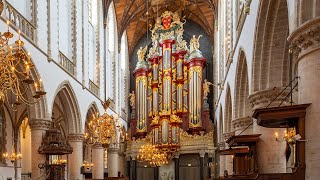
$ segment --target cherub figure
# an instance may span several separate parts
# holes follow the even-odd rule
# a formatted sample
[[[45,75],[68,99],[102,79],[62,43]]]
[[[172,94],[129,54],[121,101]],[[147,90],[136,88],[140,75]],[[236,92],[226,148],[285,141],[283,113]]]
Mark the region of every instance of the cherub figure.
[[[204,94],[203,95],[204,99],[207,99],[207,97],[210,92],[210,85],[212,85],[212,83],[208,81],[207,80],[206,78],[203,83],[203,92]]]
[[[135,106],[135,93],[133,90],[131,93],[130,92],[128,97],[130,98],[130,105],[133,109]]]

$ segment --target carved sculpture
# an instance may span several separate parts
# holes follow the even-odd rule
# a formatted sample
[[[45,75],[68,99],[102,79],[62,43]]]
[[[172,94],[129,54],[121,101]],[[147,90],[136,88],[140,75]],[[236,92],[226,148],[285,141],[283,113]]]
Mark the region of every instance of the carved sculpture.
[[[195,50],[199,50],[200,46],[199,40],[202,36],[203,35],[199,35],[197,39],[195,35],[194,34],[190,41],[190,52],[193,52]]]

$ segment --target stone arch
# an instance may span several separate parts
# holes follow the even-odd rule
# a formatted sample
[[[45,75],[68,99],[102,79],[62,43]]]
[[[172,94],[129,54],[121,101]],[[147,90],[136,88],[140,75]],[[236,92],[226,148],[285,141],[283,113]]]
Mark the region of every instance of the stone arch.
[[[253,59],[252,78],[252,89],[251,93],[275,87],[284,87],[289,83],[288,76],[289,71],[288,56],[288,46],[287,39],[289,30],[288,15],[288,11],[287,4],[286,0],[275,0],[271,1],[267,0],[261,0],[259,9],[256,28]]]
[[[227,85],[226,94],[225,105],[224,126],[224,133],[228,133],[232,131],[233,129],[231,125],[232,117],[232,101],[230,87],[228,83]]]
[[[237,66],[235,81],[234,103],[234,118],[238,118],[247,116],[251,114],[251,106],[248,98],[249,94],[249,93],[248,70],[247,65],[245,52],[242,50],[240,50],[239,55]]]
[[[65,130],[67,131],[66,134],[69,134],[82,133],[81,116],[79,109],[79,106],[74,92],[72,88],[72,87],[68,81],[63,81],[58,87],[54,96],[54,99],[52,103],[52,108],[53,106],[52,112],[58,114],[54,114],[55,118],[62,118],[62,119],[65,124]]]

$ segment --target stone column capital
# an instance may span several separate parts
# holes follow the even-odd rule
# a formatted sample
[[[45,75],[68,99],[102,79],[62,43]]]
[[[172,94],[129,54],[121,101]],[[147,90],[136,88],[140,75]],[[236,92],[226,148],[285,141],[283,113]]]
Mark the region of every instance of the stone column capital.
[[[269,105],[269,107],[272,107],[277,106],[283,101],[282,105],[284,105],[289,104],[288,99],[284,100],[290,92],[290,89],[288,88],[284,91],[283,92],[284,87],[274,87],[269,89],[258,91],[257,91],[251,94],[248,98],[252,106],[252,109],[265,108]]]
[[[33,119],[29,121],[29,123],[31,130],[46,130],[50,128],[51,126],[51,122],[50,120],[38,119]]]
[[[107,149],[108,155],[109,153],[112,154],[118,154],[120,149],[121,148],[115,147],[108,147]]]
[[[243,117],[237,118],[232,120],[232,126],[234,127],[235,131],[241,130],[245,128],[251,124],[252,122],[252,117],[250,116],[245,116],[247,117]]]
[[[308,21],[292,32],[288,38],[290,50],[298,59],[298,60],[303,56],[315,50],[320,48],[320,18],[316,18]]]
[[[226,141],[231,137],[235,135],[235,132],[227,132],[223,134],[224,140],[225,141]]]
[[[103,149],[103,147],[101,143],[96,143],[92,145],[92,149]]]
[[[200,151],[199,153],[200,157],[204,157],[206,153],[205,151]]]
[[[68,137],[68,141],[81,141],[82,142],[84,138],[84,135],[80,133],[71,133],[70,135],[69,133],[67,139]]]
[[[217,145],[219,150],[223,150],[225,147],[225,143],[223,142],[219,142]]]

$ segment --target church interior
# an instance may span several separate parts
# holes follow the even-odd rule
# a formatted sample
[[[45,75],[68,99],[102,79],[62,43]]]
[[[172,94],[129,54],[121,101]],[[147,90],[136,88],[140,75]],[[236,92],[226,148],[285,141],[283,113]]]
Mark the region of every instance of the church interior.
[[[267,180],[317,180],[320,176],[320,144],[317,133],[320,128],[320,109],[319,83],[320,71],[320,0],[45,0],[0,0],[0,180],[223,180],[227,179],[242,180],[246,179]]]

